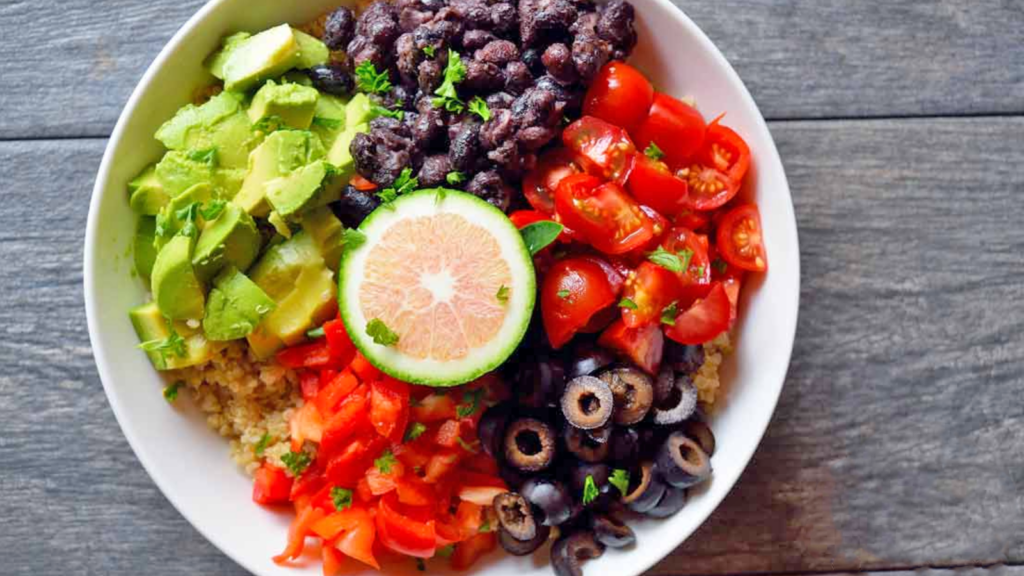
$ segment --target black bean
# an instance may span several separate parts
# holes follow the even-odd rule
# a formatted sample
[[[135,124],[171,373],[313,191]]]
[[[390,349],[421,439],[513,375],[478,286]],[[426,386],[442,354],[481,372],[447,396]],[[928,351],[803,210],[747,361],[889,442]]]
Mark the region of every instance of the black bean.
[[[465,63],[466,67],[466,76],[459,88],[472,92],[491,92],[500,89],[504,84],[504,79],[501,68],[494,64],[474,60]]]
[[[465,20],[468,29],[491,29],[492,23],[490,16],[490,9],[484,1],[480,0],[450,0],[450,5],[453,11]]]
[[[493,150],[499,147],[503,143],[508,141],[513,135],[515,124],[514,119],[510,110],[498,108],[491,108],[492,117],[482,125],[480,133],[480,142],[485,150]]]
[[[376,195],[370,192],[360,191],[348,184],[341,193],[339,202],[335,206],[335,212],[344,225],[349,228],[356,228],[374,210],[379,206],[380,202]]]
[[[470,172],[479,153],[479,138],[480,124],[471,122],[460,123],[457,133],[451,139],[448,155],[453,169],[465,173]]]
[[[517,144],[514,140],[509,139],[487,154],[487,158],[492,162],[503,168],[506,172],[515,172],[519,171],[521,158]]]
[[[497,172],[493,171],[486,171],[476,174],[467,186],[466,191],[479,197],[485,200],[503,211],[507,211],[510,205],[514,191],[502,178]]]
[[[476,60],[502,66],[514,60],[519,59],[520,55],[517,47],[514,43],[507,40],[495,40],[490,42],[483,47],[475,51],[474,57]]]
[[[517,31],[519,23],[518,13],[513,3],[507,2],[501,2],[490,6],[490,16],[492,28],[495,33],[504,36],[509,36],[513,34]]]
[[[339,7],[328,16],[325,22],[323,40],[329,49],[336,51],[343,50],[351,41],[355,33],[356,21],[356,17],[352,10],[346,7]]]
[[[375,44],[382,47],[389,47],[397,38],[401,31],[397,19],[397,11],[391,3],[383,0],[377,0],[366,9],[360,16],[357,23],[356,34],[368,37]]]
[[[553,43],[544,52],[542,56],[542,63],[549,74],[561,82],[570,83],[576,79],[577,75],[573,59],[572,51],[569,47],[562,43]]]
[[[399,19],[399,24],[401,31],[407,33],[412,32],[417,28],[430,20],[434,16],[433,12],[412,7],[400,8]]]
[[[557,134],[556,130],[540,126],[533,126],[522,129],[516,133],[516,140],[522,149],[532,151],[538,150],[554,139]]]
[[[612,43],[615,48],[630,51],[636,43],[636,34],[634,26],[635,15],[633,5],[623,0],[611,0],[602,7],[601,14],[596,26],[596,31],[599,37]]]
[[[350,94],[354,88],[354,81],[351,75],[344,68],[341,64],[335,63],[331,63],[324,65],[318,65],[306,71],[314,87],[318,90],[322,92],[334,95],[342,96]]]
[[[422,52],[416,48],[415,41],[411,33],[403,33],[398,39],[395,44],[396,64],[403,81],[414,84],[417,82],[418,64],[422,57]]]
[[[427,93],[432,93],[439,87],[443,80],[443,68],[436,60],[424,60],[418,65],[417,82],[420,91]]]
[[[575,6],[568,0],[520,0],[519,8],[520,28],[520,35],[525,46],[531,46],[536,44],[546,37],[565,33],[576,19],[577,13]]]
[[[425,157],[422,167],[417,175],[419,186],[423,188],[429,188],[441,186],[448,186],[446,179],[447,174],[451,172],[451,165],[445,153]]]
[[[349,44],[346,51],[350,59],[353,68],[357,67],[365,62],[371,62],[378,71],[386,70],[389,60],[389,51],[376,45],[368,38],[364,36],[357,35]]]
[[[543,74],[545,71],[544,65],[542,59],[543,50],[536,48],[530,48],[522,52],[521,61],[526,64],[532,74],[539,75]]]
[[[533,82],[533,77],[527,65],[522,62],[511,62],[506,65],[504,72],[505,76],[505,91],[514,95],[519,95],[523,93],[530,87]]]
[[[488,96],[485,100],[488,106],[492,111],[492,112],[498,109],[509,109],[514,101],[515,97],[506,92],[497,92]]]

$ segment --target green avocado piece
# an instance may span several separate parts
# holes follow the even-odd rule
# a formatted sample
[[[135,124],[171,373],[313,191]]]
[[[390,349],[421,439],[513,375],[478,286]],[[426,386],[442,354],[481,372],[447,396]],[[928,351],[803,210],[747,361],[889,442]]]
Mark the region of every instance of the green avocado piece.
[[[330,149],[337,138],[344,130],[346,126],[346,104],[344,100],[335,96],[327,94],[320,94],[316,107],[310,129],[319,137],[325,148]]]
[[[175,235],[158,251],[152,271],[151,282],[154,299],[163,314],[173,320],[202,319],[204,310],[204,294],[203,287],[193,270],[191,258],[195,242],[193,237],[185,235]]]
[[[326,64],[330,58],[329,50],[325,44],[320,40],[312,36],[298,30],[292,29],[295,39],[299,46],[299,60],[296,67],[302,69],[308,69],[318,65]]]
[[[287,24],[282,24],[259,33],[240,42],[227,57],[222,66],[223,78],[226,90],[235,91],[245,91],[267,79],[276,77],[297,66],[301,59],[300,46],[291,27]]]
[[[351,125],[344,130],[335,140],[327,154],[327,161],[333,165],[337,170],[341,178],[347,181],[355,171],[355,163],[350,151],[351,144],[357,134],[367,132],[369,129],[368,124],[364,123],[356,125]]]
[[[266,217],[271,210],[266,200],[265,184],[269,181],[287,175],[294,170],[324,157],[325,151],[318,138],[309,131],[279,130],[269,135],[261,145],[254,150],[249,159],[249,170],[239,192],[234,197],[233,201],[250,214],[257,217]]]
[[[169,151],[155,167],[155,177],[171,199],[175,198],[193,186],[202,183],[212,185],[220,197],[233,198],[241,187],[245,173],[245,169],[223,168],[216,168],[211,161],[206,160],[203,153],[177,151]]]
[[[191,151],[198,155],[214,151],[208,161],[213,167],[245,168],[249,153],[259,142],[259,135],[253,132],[252,125],[242,106],[243,96],[232,92],[221,92],[200,106],[190,104],[179,109],[175,116],[163,124],[156,133],[156,138],[170,150]]]
[[[138,214],[151,216],[157,214],[163,206],[167,204],[170,198],[156,174],[156,164],[149,166],[139,175],[129,183],[130,203],[132,210]]]
[[[313,118],[319,96],[319,92],[314,88],[289,83],[279,84],[269,79],[256,93],[248,111],[248,115],[252,123],[256,124],[263,120],[277,117],[287,125],[300,130],[308,129]]]
[[[343,238],[344,226],[329,207],[323,206],[306,212],[302,217],[301,228],[313,237],[328,268],[333,272],[337,272],[344,246]]]
[[[332,301],[335,284],[333,275],[326,265],[314,238],[305,231],[299,231],[292,238],[270,247],[250,271],[249,277],[277,304],[277,308],[267,316],[247,338],[254,353],[258,358],[267,358],[283,346],[295,344],[303,340],[308,329],[320,325],[331,317],[334,307]]]
[[[157,251],[154,245],[155,235],[155,217],[149,216],[141,216],[138,220],[133,245],[133,257],[135,270],[142,278],[149,280],[156,257]]]
[[[303,211],[322,206],[339,199],[341,187],[333,166],[321,159],[299,168],[286,175],[266,182],[265,186],[266,196],[275,211],[284,218],[289,218]]]
[[[243,31],[226,36],[222,41],[221,48],[207,59],[206,66],[213,76],[221,80],[225,79],[224,78],[223,68],[225,63],[234,51],[253,35]]]
[[[196,244],[191,263],[199,280],[207,281],[225,266],[229,265],[241,270],[246,270],[256,258],[261,246],[261,237],[256,224],[252,217],[236,205],[228,203],[216,219],[206,224]]]
[[[346,126],[354,126],[363,124],[367,124],[374,118],[373,108],[373,104],[365,93],[361,92],[352,97],[346,106]]]
[[[173,370],[205,363],[211,358],[214,351],[202,331],[189,328],[185,322],[170,322],[162,314],[160,309],[154,301],[129,310],[129,316],[133,326],[141,342],[164,340],[170,336],[172,327],[185,341],[185,356],[179,356],[171,351],[166,351],[162,354],[157,351],[147,351],[146,353],[154,367],[159,370]]]
[[[281,82],[296,84],[309,87],[313,86],[312,81],[306,73],[296,70],[292,70],[280,77]]]
[[[214,280],[213,287],[210,292],[203,322],[203,329],[208,339],[215,341],[223,341],[239,339],[249,335],[264,318],[275,309],[276,304],[262,289],[234,267],[229,265]]]
[[[178,218],[178,212],[194,203],[205,204],[211,201],[215,196],[211,185],[204,182],[192,186],[171,200],[160,212],[156,217],[154,245],[157,251],[162,250],[169,240],[179,233],[184,225],[183,221]],[[197,216],[196,226],[201,226],[202,222]]]

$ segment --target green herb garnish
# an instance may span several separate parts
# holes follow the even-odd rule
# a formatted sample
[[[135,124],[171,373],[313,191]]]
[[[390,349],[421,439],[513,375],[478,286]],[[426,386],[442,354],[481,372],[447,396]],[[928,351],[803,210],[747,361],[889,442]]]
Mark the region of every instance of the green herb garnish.
[[[428,58],[433,59],[435,56],[435,47],[430,45],[429,45],[422,48],[422,51]]]
[[[188,158],[193,161],[204,163],[211,167],[216,167],[218,163],[218,151],[216,147],[211,148],[191,151],[187,153]]]
[[[342,233],[342,241],[343,245],[346,250],[352,250],[358,248],[365,243],[366,239],[365,235],[357,229],[349,228]]]
[[[567,299],[570,295],[570,291],[566,289],[562,289],[564,290],[560,290],[555,294],[561,299]]]
[[[353,502],[353,493],[351,490],[339,487],[333,487],[330,492],[331,499],[336,510],[339,511],[352,506]]]
[[[193,202],[176,211],[175,216],[178,220],[185,223],[179,231],[179,234],[185,236],[194,236],[198,235],[198,228],[196,222],[201,204],[198,202]]]
[[[404,441],[409,442],[414,441],[420,437],[428,429],[425,425],[419,422],[412,422],[410,425],[405,434]],[[413,406],[412,399],[410,397],[410,406]]]
[[[180,381],[178,381],[164,388],[163,393],[164,399],[171,403],[177,400],[179,389],[184,383]]]
[[[465,176],[462,172],[454,171],[450,172],[446,175],[446,180],[448,184],[453,186],[461,184],[465,181]]]
[[[470,100],[468,104],[468,108],[470,112],[477,115],[485,122],[491,118],[492,114],[486,102],[480,96],[476,96]]]
[[[582,499],[583,505],[587,505],[594,501],[599,495],[599,490],[592,475],[588,475],[585,480]]]
[[[609,483],[618,489],[623,496],[627,496],[629,489],[629,485],[630,475],[628,471],[621,469],[614,469],[609,479]]]
[[[464,103],[459,98],[455,86],[465,79],[467,70],[458,53],[449,48],[448,53],[448,60],[444,74],[444,80],[435,92],[436,96],[432,102],[434,107],[443,108],[451,112],[460,113],[465,109]]]
[[[385,346],[391,346],[395,344],[399,341],[399,335],[391,330],[383,321],[375,318],[369,321],[366,328],[366,332],[373,340],[377,344]]]
[[[630,298],[623,297],[618,304],[618,307],[627,309],[634,310],[638,309],[638,305]]]
[[[177,332],[172,325],[168,321],[168,327],[171,333],[165,338],[146,341],[138,345],[138,348],[147,352],[157,352],[165,361],[168,354],[173,354],[181,359],[187,356],[187,348],[185,340]]]
[[[404,110],[398,109],[390,110],[382,106],[376,104],[372,106],[372,111],[375,115],[392,118],[400,121],[404,119]]]
[[[390,474],[393,466],[397,461],[390,449],[386,449],[379,458],[375,459],[374,462],[375,467],[383,474]]]
[[[260,439],[257,443],[254,448],[254,452],[257,457],[262,457],[266,449],[272,440],[271,436],[266,432]]]
[[[556,222],[548,220],[543,220],[526,225],[519,231],[524,240],[531,255],[535,255],[557,239],[564,229],[564,226]]]
[[[200,208],[199,212],[203,219],[209,221],[215,220],[224,210],[226,206],[226,202],[223,200],[218,198],[212,200],[204,207]]]
[[[312,125],[322,127],[326,129],[333,130],[339,129],[343,126],[344,120],[317,116],[312,119]]]
[[[654,141],[651,141],[647,148],[644,151],[644,155],[651,159],[656,161],[660,160],[665,156],[664,152],[660,149]]]
[[[467,391],[463,395],[463,404],[458,405],[457,410],[457,416],[460,418],[466,418],[473,414],[478,410],[485,391],[481,388],[475,390]]]
[[[660,323],[673,326],[675,325],[675,319],[678,313],[678,303],[673,301],[661,311]]]
[[[289,452],[281,456],[281,459],[293,476],[299,476],[310,465],[312,460],[309,454],[305,452],[301,452],[289,451]]]
[[[492,528],[490,524],[489,520],[485,520],[481,525],[478,530],[479,533],[487,533],[492,531]]]
[[[387,70],[378,73],[372,62],[365,61],[355,68],[356,81],[358,88],[364,92],[376,94],[382,94],[388,92],[392,87]]]
[[[685,267],[679,256],[665,250],[659,245],[656,250],[648,254],[648,260],[672,272],[678,273],[683,271]]]
[[[399,176],[391,186],[379,192],[378,195],[382,203],[389,203],[395,200],[401,195],[415,190],[418,186],[418,179],[412,177],[412,169],[407,167],[403,169]]]

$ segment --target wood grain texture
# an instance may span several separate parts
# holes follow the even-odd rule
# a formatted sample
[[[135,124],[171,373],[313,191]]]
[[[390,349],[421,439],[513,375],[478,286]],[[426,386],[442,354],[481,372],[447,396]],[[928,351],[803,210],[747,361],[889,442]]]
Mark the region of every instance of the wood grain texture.
[[[688,543],[654,570],[655,574],[719,574],[749,572],[816,572],[1024,562],[1024,408],[1019,399],[1024,371],[1024,317],[1018,304],[1024,296],[1022,205],[1024,150],[1019,141],[1024,119],[940,120],[776,123],[771,126],[788,170],[800,222],[803,274],[802,308],[792,369],[775,420],[753,463],[722,506]],[[243,570],[213,548],[169,505],[132,455],[108,407],[91,356],[81,299],[81,243],[92,181],[105,141],[97,139],[0,143],[0,174],[5,202],[0,219],[0,363],[0,549],[6,550],[1,573],[26,576],[61,574],[72,565],[85,574],[244,574]],[[1017,568],[985,571],[986,575],[1024,576]],[[941,570],[932,576],[962,576]]]
[[[708,33],[738,70],[768,118],[835,117],[1013,113],[1024,112],[1024,4],[1016,0],[776,0],[767,3],[744,0],[674,0]],[[170,37],[201,5],[203,0],[97,2],[90,0],[62,0],[59,4],[29,0],[0,0],[0,17],[4,32],[0,38],[0,138],[108,135],[130,93],[144,71]]]

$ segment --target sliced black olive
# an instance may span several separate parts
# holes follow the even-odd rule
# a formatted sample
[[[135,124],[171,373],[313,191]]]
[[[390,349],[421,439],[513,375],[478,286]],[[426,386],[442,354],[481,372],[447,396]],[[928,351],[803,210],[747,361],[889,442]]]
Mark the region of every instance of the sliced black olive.
[[[537,527],[531,506],[522,495],[512,492],[507,492],[494,497],[493,506],[501,528],[508,532],[514,539],[521,541],[528,541],[536,538]]]
[[[589,439],[596,443],[601,444],[607,443],[610,439],[614,427],[609,423],[601,427],[591,430],[587,430],[586,434]]]
[[[630,527],[612,514],[595,514],[591,517],[590,524],[597,540],[601,543],[612,548],[623,548],[634,544],[636,540],[635,534]]]
[[[507,426],[504,436],[504,447],[506,459],[511,465],[520,470],[530,472],[540,471],[546,468],[553,462],[556,452],[556,440],[554,432],[549,424],[533,418],[520,418]]]
[[[539,510],[540,516],[536,518],[545,526],[556,526],[568,520],[572,514],[572,500],[560,482],[544,478],[535,478],[529,480],[520,487],[520,492],[524,498]]]
[[[533,538],[525,541],[515,539],[503,526],[498,529],[498,540],[503,549],[512,555],[521,556],[525,556],[531,554],[547,541],[550,535],[551,528],[543,525],[539,525]]]
[[[564,436],[567,450],[581,460],[588,462],[600,462],[606,459],[608,455],[610,447],[609,443],[599,443],[592,440],[585,431],[579,429],[571,425],[567,425],[565,429]]]
[[[601,379],[608,383],[614,398],[613,421],[618,425],[631,425],[641,421],[647,414],[653,404],[654,396],[652,379],[646,374],[634,368],[623,368],[609,372],[607,378],[603,377]]]
[[[654,404],[653,419],[657,425],[670,425],[679,423],[691,417],[697,409],[697,390],[688,377],[677,377],[668,398],[663,402]]]
[[[552,565],[556,576],[582,576],[581,563],[586,560],[599,558],[604,552],[604,545],[597,541],[593,533],[589,531],[581,531],[561,537],[552,547],[551,556]]]
[[[666,491],[656,506],[646,512],[646,515],[657,518],[665,518],[673,515],[685,506],[687,499],[687,494],[686,490],[672,487],[667,487]]]
[[[555,405],[559,393],[565,388],[565,370],[561,360],[543,357],[525,359],[521,362],[519,372],[516,379],[517,383],[517,396],[519,404],[535,408],[542,408]]]
[[[696,441],[709,457],[714,455],[716,444],[715,437],[711,429],[705,422],[698,420],[688,420],[681,429],[684,434]]]
[[[608,481],[611,471],[610,467],[604,464],[596,463],[581,462],[577,461],[569,464],[570,468],[566,477],[573,494],[582,494],[586,485],[586,480],[588,476],[593,478],[595,484],[601,491],[607,491]]]
[[[636,429],[629,427],[620,427],[613,430],[611,438],[609,442],[610,447],[609,456],[613,462],[622,463],[632,463],[636,461],[640,453],[640,437]]]
[[[500,455],[504,436],[505,429],[509,419],[509,409],[504,405],[497,405],[487,409],[482,416],[478,425],[477,434],[481,442],[481,446],[488,455],[495,456]]]
[[[689,438],[681,432],[674,432],[665,441],[658,453],[656,462],[658,471],[662,478],[670,485],[677,488],[687,488],[703,481],[710,477],[712,471],[709,457],[696,441]]]
[[[669,401],[675,385],[675,371],[669,366],[663,366],[656,379],[654,385],[654,400],[656,404],[660,405]]]
[[[569,378],[574,378],[585,375],[590,375],[612,364],[615,360],[615,356],[609,351],[601,347],[597,347],[591,343],[586,343],[576,347],[574,355],[574,360],[570,368],[568,375]]]
[[[516,490],[529,479],[528,473],[516,469],[504,463],[499,466],[498,474],[512,490]]]
[[[614,398],[608,384],[597,378],[590,376],[579,376],[569,382],[561,400],[561,406],[562,412],[568,422],[579,429],[590,430],[603,426],[610,420],[614,406]]]
[[[690,375],[696,372],[704,362],[705,358],[703,346],[699,345],[683,345],[666,338],[665,342],[663,356],[663,363],[677,372],[683,373],[685,375]]]
[[[665,484],[655,476],[653,462],[644,462],[639,469],[630,475],[629,491],[623,499],[624,503],[632,510],[639,513],[645,513],[657,505],[660,501],[666,489]]]

